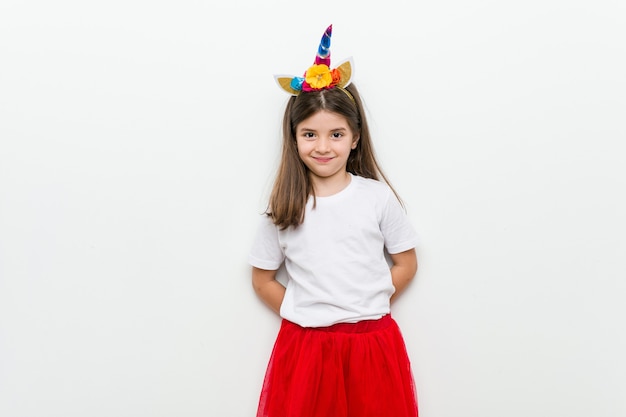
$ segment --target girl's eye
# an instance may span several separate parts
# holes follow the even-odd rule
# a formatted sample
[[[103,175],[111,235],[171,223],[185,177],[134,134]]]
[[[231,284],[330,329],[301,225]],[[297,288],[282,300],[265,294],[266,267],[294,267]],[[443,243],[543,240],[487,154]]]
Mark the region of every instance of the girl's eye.
[[[335,139],[341,139],[343,137],[343,133],[336,132],[332,134],[332,138]]]
[[[309,140],[314,138],[315,137],[314,133],[310,132],[305,132],[304,131],[303,136],[305,139],[309,139]]]

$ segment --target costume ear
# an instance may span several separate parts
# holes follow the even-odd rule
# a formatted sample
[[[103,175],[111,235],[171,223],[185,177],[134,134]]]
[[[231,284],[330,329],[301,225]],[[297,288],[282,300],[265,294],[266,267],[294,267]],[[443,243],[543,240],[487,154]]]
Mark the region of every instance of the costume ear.
[[[353,76],[353,62],[352,58],[347,59],[349,60],[344,61],[340,64],[336,68],[339,72],[341,76],[340,80],[337,85],[342,88],[346,87],[351,83]]]
[[[283,90],[291,95],[296,96],[301,92],[296,90],[291,87],[291,83],[294,77],[293,76],[279,75],[275,75],[274,77],[278,84]]]

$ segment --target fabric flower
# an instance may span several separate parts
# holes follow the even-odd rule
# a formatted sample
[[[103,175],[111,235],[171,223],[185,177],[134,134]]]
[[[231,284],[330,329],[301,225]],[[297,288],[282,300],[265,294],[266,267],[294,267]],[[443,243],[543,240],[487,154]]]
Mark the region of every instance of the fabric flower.
[[[301,91],[304,80],[304,78],[300,77],[294,77],[291,81],[290,85],[293,90],[297,91]]]
[[[332,80],[331,85],[331,86],[335,86],[341,79],[341,75],[340,71],[336,68],[331,71]]]
[[[327,65],[321,64],[320,65],[314,64],[306,71],[305,78],[306,82],[311,88],[316,89],[322,89],[330,86],[333,80],[333,77],[329,68]]]

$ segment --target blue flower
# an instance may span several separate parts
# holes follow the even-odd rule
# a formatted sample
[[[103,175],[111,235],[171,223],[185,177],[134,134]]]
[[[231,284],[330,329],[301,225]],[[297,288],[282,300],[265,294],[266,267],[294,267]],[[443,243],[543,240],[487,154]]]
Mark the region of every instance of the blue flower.
[[[294,77],[291,81],[290,85],[292,89],[296,90],[297,91],[301,91],[302,89],[302,85],[304,81],[304,78],[302,77]]]

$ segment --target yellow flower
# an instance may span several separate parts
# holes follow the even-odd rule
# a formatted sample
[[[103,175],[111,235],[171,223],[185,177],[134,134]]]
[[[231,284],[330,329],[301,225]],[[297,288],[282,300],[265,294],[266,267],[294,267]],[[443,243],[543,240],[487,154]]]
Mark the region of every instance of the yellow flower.
[[[307,71],[305,75],[305,79],[309,86],[315,89],[321,89],[327,87],[332,83],[333,79],[331,72],[328,66],[324,64],[319,64],[321,65],[313,64]]]

